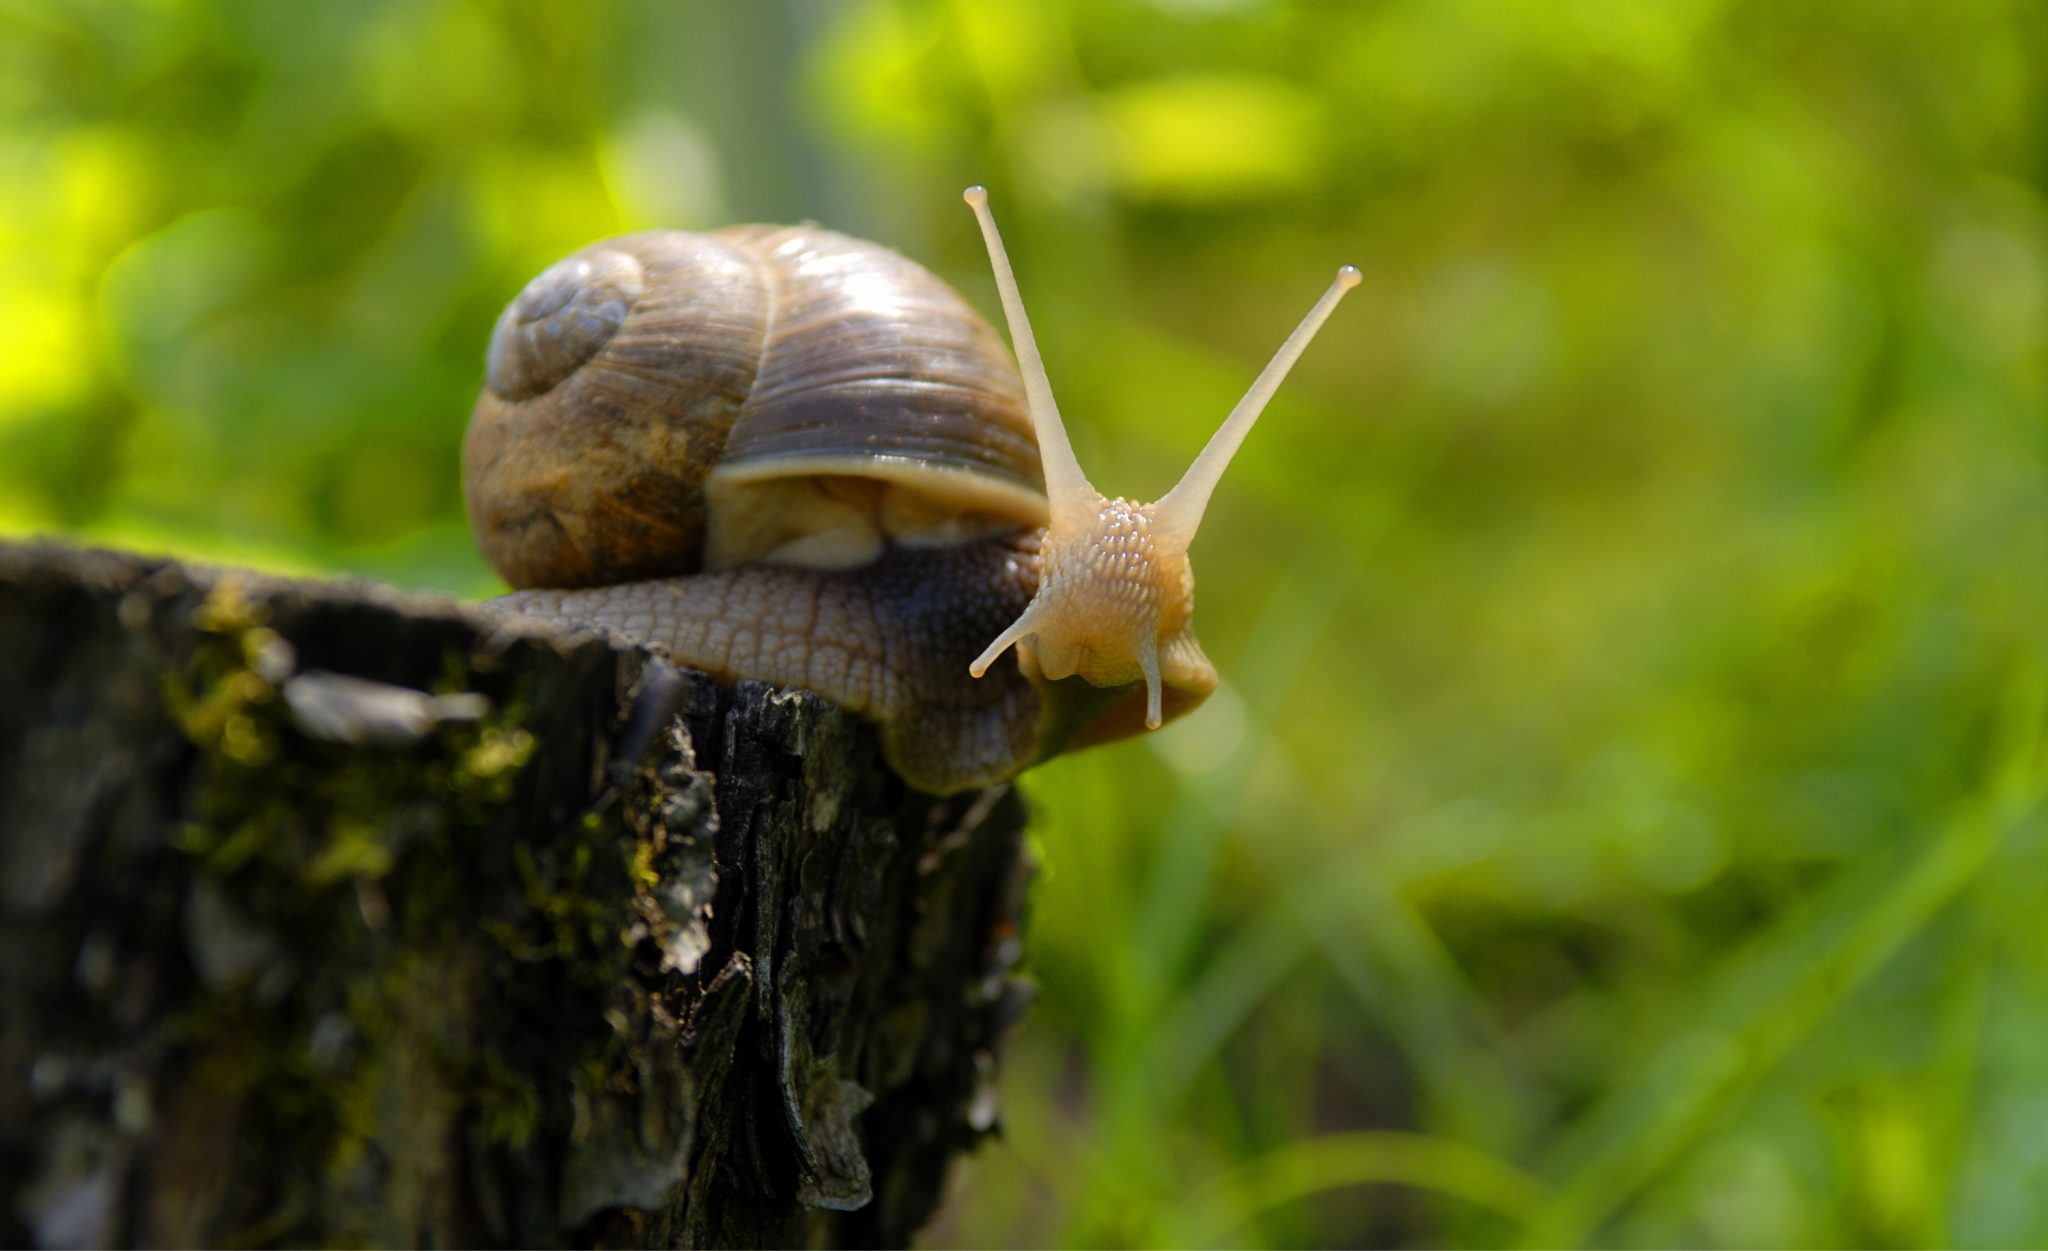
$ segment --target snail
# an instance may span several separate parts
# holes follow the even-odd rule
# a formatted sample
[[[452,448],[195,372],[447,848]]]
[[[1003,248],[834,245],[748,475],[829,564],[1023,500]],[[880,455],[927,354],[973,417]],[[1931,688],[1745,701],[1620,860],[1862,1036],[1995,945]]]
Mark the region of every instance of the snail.
[[[463,451],[470,524],[489,563],[516,589],[500,606],[611,628],[724,681],[751,678],[812,689],[879,725],[885,758],[912,787],[939,794],[995,783],[1052,754],[1152,729],[1201,703],[1218,681],[1191,628],[1193,579],[1186,552],[1219,476],[1293,363],[1359,273],[1345,265],[1172,491],[1153,504],[1102,496],[1075,462],[983,187],[965,192],[987,247],[1022,377],[988,323],[936,276],[891,250],[814,226],[635,233],[588,246],[534,278],[497,321]]]

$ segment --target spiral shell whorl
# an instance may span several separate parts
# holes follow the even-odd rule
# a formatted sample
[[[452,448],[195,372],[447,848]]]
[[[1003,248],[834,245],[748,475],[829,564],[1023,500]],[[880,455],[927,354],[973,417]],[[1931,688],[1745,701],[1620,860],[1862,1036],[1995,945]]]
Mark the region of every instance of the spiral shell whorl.
[[[615,248],[580,253],[556,263],[530,282],[501,316],[493,330],[487,357],[487,380],[491,389],[507,400],[524,400],[551,390],[605,347],[617,332],[645,290],[645,270],[638,258]]]
[[[464,445],[465,496],[477,542],[494,568],[514,586],[579,586],[693,572],[700,567],[705,521],[704,478],[718,462],[728,432],[753,382],[767,318],[765,287],[753,261],[705,235],[648,231],[595,244],[552,266],[523,290],[499,319],[486,360],[487,384],[479,395]]]

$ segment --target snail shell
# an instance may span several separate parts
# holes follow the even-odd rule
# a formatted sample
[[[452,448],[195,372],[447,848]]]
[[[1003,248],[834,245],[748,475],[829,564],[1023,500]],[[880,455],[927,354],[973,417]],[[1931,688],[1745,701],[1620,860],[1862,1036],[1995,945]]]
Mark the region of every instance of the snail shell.
[[[760,562],[840,570],[871,562],[888,542],[911,547],[958,543],[1045,524],[1047,507],[1030,418],[1014,366],[992,328],[944,282],[894,251],[818,227],[743,226],[709,233],[647,232],[591,244],[532,280],[497,321],[487,358],[486,381],[465,440],[465,490],[473,528],[489,562],[514,587],[594,586]]]

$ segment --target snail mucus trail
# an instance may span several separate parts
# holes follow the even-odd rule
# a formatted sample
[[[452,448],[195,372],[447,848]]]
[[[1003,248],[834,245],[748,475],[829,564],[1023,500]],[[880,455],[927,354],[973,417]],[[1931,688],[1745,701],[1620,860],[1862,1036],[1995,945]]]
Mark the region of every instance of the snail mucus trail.
[[[995,783],[1052,754],[1150,730],[1200,704],[1218,680],[1191,628],[1193,580],[1187,552],[1221,474],[1292,365],[1360,273],[1345,265],[1171,491],[1150,504],[1101,494],[1076,462],[983,187],[966,190],[989,254],[1016,357],[1029,424],[997,435],[1035,439],[1044,495],[1007,483],[988,497],[1024,495],[1025,510],[942,517],[962,499],[961,471],[882,447],[861,459],[842,452],[818,459],[826,478],[741,498],[769,516],[736,517],[720,482],[761,479],[759,469],[736,470],[725,445],[743,418],[728,416],[713,440],[688,427],[695,413],[661,413],[662,448],[714,449],[724,464],[690,469],[711,511],[677,576],[611,575],[601,544],[583,539],[593,511],[630,532],[649,511],[645,488],[623,502],[602,499],[580,481],[587,464],[641,453],[604,433],[621,416],[606,405],[572,419],[600,432],[590,452],[560,452],[548,441],[567,428],[553,415],[540,434],[503,434],[498,414],[504,406],[556,385],[525,373],[507,348],[522,334],[559,358],[566,348],[542,317],[568,314],[571,332],[597,319],[605,337],[641,301],[638,266],[594,245],[531,283],[493,334],[491,375],[465,443],[465,478],[472,524],[492,563],[520,590],[497,605],[606,627],[724,680],[750,678],[813,689],[879,725],[888,761],[914,787],[939,794]],[[849,282],[928,284],[943,296],[874,296],[959,322],[968,337],[993,335],[952,290],[894,252],[818,229],[739,228],[713,236],[673,236],[723,246],[736,232],[817,275],[841,264]],[[806,509],[782,503],[821,500],[827,514],[871,488],[896,502],[875,509],[913,515],[902,530],[862,531],[831,519],[815,534],[775,530]],[[690,350],[680,325],[663,338],[631,344],[630,370],[653,370],[658,354]],[[894,369],[904,342],[925,337],[917,322],[881,324],[875,352]],[[863,398],[826,415],[841,445],[858,422],[891,420]],[[759,351],[769,354],[777,315],[801,320],[812,306],[783,290],[795,311],[774,306],[777,280],[771,277]],[[946,379],[882,379],[912,392],[909,405],[973,390]],[[530,563],[514,549],[539,532],[569,559]],[[1014,413],[1016,380],[1001,366],[990,408]],[[767,550],[729,558],[720,551],[764,528],[773,534]],[[906,507],[899,502],[928,475],[933,495]],[[563,273],[599,286],[565,294]],[[507,477],[520,477],[524,494],[505,499]]]

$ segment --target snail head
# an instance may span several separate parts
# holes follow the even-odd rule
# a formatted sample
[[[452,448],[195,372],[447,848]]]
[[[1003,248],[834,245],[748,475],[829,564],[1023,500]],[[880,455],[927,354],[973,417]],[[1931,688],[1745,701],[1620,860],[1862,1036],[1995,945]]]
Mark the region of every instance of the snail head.
[[[1023,671],[1056,681],[1077,675],[1096,687],[1144,686],[1143,724],[1151,729],[1200,702],[1215,688],[1216,674],[1192,632],[1193,577],[1187,554],[1214,488],[1258,416],[1342,296],[1361,281],[1358,269],[1346,264],[1275,355],[1175,487],[1154,503],[1106,497],[1090,484],[1072,452],[984,187],[972,186],[965,192],[986,244],[1019,364],[1045,476],[1049,507],[1038,591],[1025,610],[969,667],[977,679],[1007,650],[1015,645]]]

